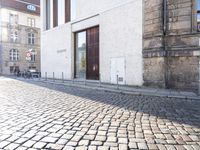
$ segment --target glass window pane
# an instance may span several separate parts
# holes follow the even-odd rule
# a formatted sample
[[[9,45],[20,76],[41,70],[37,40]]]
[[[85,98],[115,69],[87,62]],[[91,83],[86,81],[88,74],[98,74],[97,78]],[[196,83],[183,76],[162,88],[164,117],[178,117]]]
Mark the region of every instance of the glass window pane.
[[[82,78],[82,79],[84,78],[85,80],[86,76],[86,33],[85,31],[83,32],[77,33],[76,36],[76,73],[75,77],[78,78]]]
[[[200,13],[198,13],[197,16],[197,22],[200,22]]]
[[[71,20],[77,19],[76,18],[76,6],[77,8],[76,4],[77,4],[76,0],[71,0]]]
[[[65,23],[65,0],[58,0],[58,25],[61,25]]]
[[[200,10],[200,0],[197,0],[197,10]]]

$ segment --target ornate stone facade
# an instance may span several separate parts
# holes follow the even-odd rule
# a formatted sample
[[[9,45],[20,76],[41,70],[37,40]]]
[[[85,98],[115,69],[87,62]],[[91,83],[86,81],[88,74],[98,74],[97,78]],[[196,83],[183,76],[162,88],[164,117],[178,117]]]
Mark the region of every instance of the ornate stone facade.
[[[20,71],[22,72],[29,69],[35,69],[40,71],[40,0],[28,1],[30,0],[22,1],[4,0],[0,0],[1,5],[0,10],[0,40],[1,44],[0,51],[0,74],[5,74],[7,75],[19,72]],[[27,59],[27,52],[32,55],[28,58],[32,60]],[[11,51],[14,50],[14,52]]]
[[[144,0],[144,46],[143,50],[144,66],[144,77],[145,85],[161,87],[173,89],[179,89],[184,90],[195,91],[198,89],[199,67],[199,63],[200,49],[199,44],[200,35],[197,31],[197,0]]]

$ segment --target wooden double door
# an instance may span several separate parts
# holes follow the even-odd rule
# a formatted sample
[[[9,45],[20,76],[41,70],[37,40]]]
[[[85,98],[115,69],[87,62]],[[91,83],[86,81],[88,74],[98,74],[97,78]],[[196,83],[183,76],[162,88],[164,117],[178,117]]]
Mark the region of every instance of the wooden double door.
[[[75,77],[78,78],[85,78],[89,80],[99,80],[99,27],[93,27],[80,32],[76,33],[76,37],[75,56]]]

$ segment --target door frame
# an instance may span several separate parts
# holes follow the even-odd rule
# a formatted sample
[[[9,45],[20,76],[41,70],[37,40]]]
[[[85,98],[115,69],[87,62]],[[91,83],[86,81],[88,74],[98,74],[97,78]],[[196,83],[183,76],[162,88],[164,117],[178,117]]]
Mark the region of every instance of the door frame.
[[[99,29],[99,31],[100,31],[100,27],[99,25],[94,25],[96,26],[89,27],[85,29],[79,30],[75,32],[74,33],[74,73],[73,78],[76,79],[76,54],[77,46],[76,48],[77,42],[77,36],[76,36],[77,34],[85,31],[86,33],[86,74],[85,78],[87,81],[87,56],[88,52],[87,48],[88,50],[87,45],[88,41],[87,40],[87,33],[88,35],[87,30],[89,29],[98,27]],[[99,75],[98,79],[99,78],[98,80],[100,80],[100,34],[101,33],[99,32]]]

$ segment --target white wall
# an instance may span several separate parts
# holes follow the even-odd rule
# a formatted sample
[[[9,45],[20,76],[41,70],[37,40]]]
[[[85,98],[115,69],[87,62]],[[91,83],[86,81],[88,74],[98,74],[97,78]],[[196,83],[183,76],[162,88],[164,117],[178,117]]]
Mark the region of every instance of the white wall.
[[[44,32],[43,31],[41,39],[42,57],[42,74],[44,78],[45,72],[49,72],[49,77],[52,77],[52,72],[55,72],[56,78],[61,78],[61,73],[64,72],[65,78],[70,79],[73,77],[74,49],[73,39],[72,36],[74,32],[86,29],[94,26],[99,25],[100,29],[100,67],[101,81],[111,83],[111,58],[125,58],[125,83],[129,85],[143,85],[143,72],[142,49],[142,22],[143,18],[142,13],[142,0],[124,0],[123,2],[120,0],[87,0],[87,2],[84,0],[77,0],[77,11],[76,13],[77,19],[69,23]],[[57,52],[63,49],[67,51],[61,54]]]
[[[61,79],[62,77],[62,71],[64,74],[64,78],[67,79],[71,79],[72,71],[72,53],[71,46],[72,48],[71,39],[72,41],[71,34],[71,26],[70,24],[67,24],[60,26],[49,31],[44,31],[41,37],[41,68],[42,76],[45,77],[45,72],[47,72],[48,76],[49,77],[53,77],[53,72],[55,73],[55,77]]]
[[[103,11],[105,11],[111,9],[111,8],[119,6],[123,4],[128,3],[132,1],[139,1],[137,0],[86,0],[88,1],[82,0],[76,0],[76,7],[77,5],[76,14],[76,18],[80,18],[83,17],[97,14]],[[141,1],[143,0],[138,0]]]
[[[143,71],[142,52],[142,1],[134,1],[134,2],[115,8],[100,14],[100,64],[101,78],[103,82],[110,82],[110,64],[112,58],[125,58],[125,76],[126,84],[135,85],[143,85],[142,71]]]

